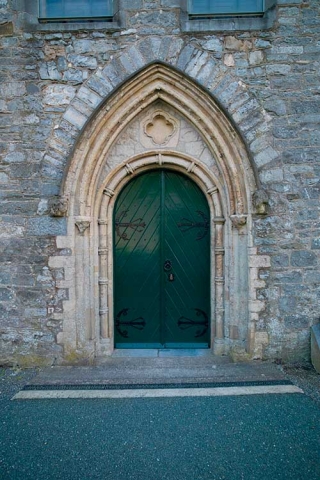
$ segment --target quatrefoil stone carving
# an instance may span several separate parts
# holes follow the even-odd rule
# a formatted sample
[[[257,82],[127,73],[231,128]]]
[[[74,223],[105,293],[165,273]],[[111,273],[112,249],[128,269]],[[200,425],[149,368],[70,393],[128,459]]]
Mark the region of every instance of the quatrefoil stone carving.
[[[167,144],[169,141],[175,134],[177,130],[177,124],[175,120],[170,116],[166,113],[160,110],[157,110],[148,118],[144,125],[144,131],[145,135],[149,137],[155,145],[160,146]]]

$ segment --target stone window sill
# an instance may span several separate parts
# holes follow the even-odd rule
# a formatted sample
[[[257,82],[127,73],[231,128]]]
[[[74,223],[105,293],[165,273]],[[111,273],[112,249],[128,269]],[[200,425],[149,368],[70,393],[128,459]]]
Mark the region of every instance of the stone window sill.
[[[119,31],[120,29],[119,23],[115,21],[83,21],[61,22],[42,22],[40,23],[37,19],[33,18],[32,19],[28,18],[23,21],[20,25],[26,32],[45,32],[50,33],[69,32],[90,31],[101,30],[112,33],[112,32]]]
[[[80,31],[84,30],[88,31],[99,30],[103,30],[109,32],[117,31],[121,29],[120,28],[118,22],[112,21],[83,21],[61,22],[43,22],[33,25],[33,29],[37,31],[44,32],[50,32],[73,31]]]

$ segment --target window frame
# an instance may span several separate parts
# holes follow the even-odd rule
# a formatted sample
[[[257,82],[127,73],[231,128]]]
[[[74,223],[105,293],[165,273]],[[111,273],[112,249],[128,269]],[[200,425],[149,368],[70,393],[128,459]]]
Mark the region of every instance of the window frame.
[[[92,15],[88,16],[53,16],[49,17],[41,15],[41,3],[47,0],[38,0],[38,19],[39,23],[55,23],[59,22],[63,23],[76,22],[109,22],[113,20],[114,14],[114,0],[109,0],[112,4],[113,9],[111,15],[100,16],[96,16]],[[90,3],[90,0],[87,1]]]
[[[209,18],[216,18],[239,17],[262,16],[271,8],[276,4],[276,0],[261,0],[262,7],[261,10],[253,11],[254,12],[236,11],[232,12],[228,11],[224,12],[213,12],[207,11],[209,12],[193,13],[191,10],[191,5],[196,0],[187,0],[187,8],[188,16],[190,20],[194,19]]]
[[[257,31],[264,31],[273,28],[277,18],[277,0],[264,0],[265,13],[257,14],[242,15],[236,14],[232,15],[228,14],[224,15],[193,15],[189,13],[188,6],[188,0],[181,0],[181,12],[180,16],[181,22],[181,31],[184,33],[198,33],[205,32],[209,33],[216,32]]]
[[[97,20],[93,19],[86,19],[65,20],[61,21],[59,20],[39,22],[39,9],[38,0],[15,0],[21,2],[21,13],[18,19],[19,26],[27,32],[77,32],[85,30],[86,31],[104,30],[111,33],[120,31],[119,4],[119,0],[113,0],[113,17],[108,20],[101,19]]]

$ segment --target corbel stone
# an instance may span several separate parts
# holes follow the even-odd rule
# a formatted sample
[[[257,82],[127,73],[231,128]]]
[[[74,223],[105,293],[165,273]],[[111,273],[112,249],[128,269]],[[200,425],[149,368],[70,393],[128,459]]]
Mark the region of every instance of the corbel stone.
[[[234,214],[236,215],[231,215],[230,218],[234,227],[239,229],[247,224],[247,215],[238,215]]]
[[[259,189],[254,193],[252,197],[253,205],[255,208],[255,213],[259,215],[267,215],[269,211],[269,196],[267,192],[263,189]]]
[[[78,221],[74,223],[77,227],[81,235],[83,235],[86,229],[90,227],[90,221]]]
[[[57,198],[50,199],[48,203],[50,216],[55,217],[63,217],[67,216],[68,208],[68,199],[65,197],[55,197]]]

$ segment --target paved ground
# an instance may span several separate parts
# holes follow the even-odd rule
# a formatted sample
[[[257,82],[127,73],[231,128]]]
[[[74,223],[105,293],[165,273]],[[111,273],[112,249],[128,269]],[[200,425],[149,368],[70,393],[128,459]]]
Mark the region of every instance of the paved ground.
[[[35,371],[0,370],[1,399],[0,412],[0,480],[94,479],[121,480],[221,480],[320,480],[320,405],[305,394],[202,398],[165,398],[89,400],[45,400],[11,401],[12,396],[26,383],[32,381]],[[300,376],[291,369],[290,378],[297,383],[308,383],[305,377],[314,375],[314,384],[320,376],[311,371],[295,368],[304,372]],[[283,372],[277,368],[283,378]]]

